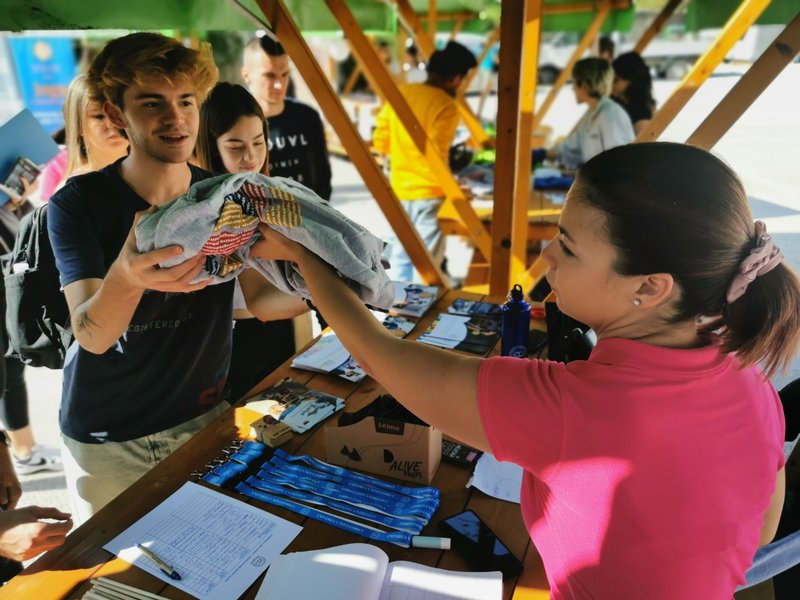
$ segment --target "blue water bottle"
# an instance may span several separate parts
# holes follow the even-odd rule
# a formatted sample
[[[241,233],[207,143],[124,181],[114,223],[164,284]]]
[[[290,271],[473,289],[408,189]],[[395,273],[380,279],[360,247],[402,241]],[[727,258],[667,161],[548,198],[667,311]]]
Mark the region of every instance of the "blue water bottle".
[[[526,358],[528,353],[527,344],[530,326],[530,305],[524,300],[522,287],[516,283],[510,292],[510,298],[502,307],[502,331],[501,352],[502,356],[510,356]]]

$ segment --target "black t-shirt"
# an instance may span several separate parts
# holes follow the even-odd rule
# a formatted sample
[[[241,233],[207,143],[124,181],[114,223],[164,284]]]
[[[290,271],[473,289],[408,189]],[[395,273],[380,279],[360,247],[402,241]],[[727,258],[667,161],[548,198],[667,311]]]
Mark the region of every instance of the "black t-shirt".
[[[269,164],[271,176],[289,177],[311,189],[324,200],[329,200],[332,192],[331,181],[331,170],[322,121],[316,110],[304,104],[287,98],[283,112],[267,119],[269,131]]]
[[[629,102],[618,97],[612,96],[612,99],[625,109],[631,120],[631,122],[634,126],[639,120],[650,120],[653,116],[653,108],[644,102]]]
[[[65,363],[60,419],[62,433],[80,442],[125,441],[171,428],[205,413],[220,402],[230,361],[233,281],[185,294],[145,291],[127,330],[113,347],[101,355],[90,353],[74,342],[69,348]],[[99,171],[71,178],[51,199],[48,208],[48,230],[63,286],[86,278],[103,278],[123,247],[136,213],[150,206],[119,177],[119,161]],[[192,183],[210,177],[211,173],[192,167]]]

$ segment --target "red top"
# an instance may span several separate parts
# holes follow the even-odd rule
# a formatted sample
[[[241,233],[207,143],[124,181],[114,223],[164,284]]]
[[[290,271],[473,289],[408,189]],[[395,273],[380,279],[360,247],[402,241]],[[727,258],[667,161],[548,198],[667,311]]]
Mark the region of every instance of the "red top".
[[[730,599],[752,561],[778,472],[783,464],[783,413],[777,394],[758,369],[740,369],[734,356],[720,354],[714,346],[680,351],[622,339],[601,340],[588,361],[564,363],[499,357],[484,361],[479,373],[478,398],[482,421],[493,452],[499,460],[515,462],[525,468],[520,499],[525,524],[544,562],[553,599],[594,598],[669,600],[677,598]]]

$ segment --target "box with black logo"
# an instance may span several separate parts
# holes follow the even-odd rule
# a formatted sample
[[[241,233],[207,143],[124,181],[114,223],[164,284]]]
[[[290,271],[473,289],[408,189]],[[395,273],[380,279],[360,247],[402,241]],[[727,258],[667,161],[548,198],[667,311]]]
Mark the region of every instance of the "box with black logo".
[[[430,484],[441,459],[442,433],[418,419],[389,395],[382,395],[362,409],[354,413],[343,413],[338,420],[338,426],[324,428],[328,462],[349,468],[421,484]]]

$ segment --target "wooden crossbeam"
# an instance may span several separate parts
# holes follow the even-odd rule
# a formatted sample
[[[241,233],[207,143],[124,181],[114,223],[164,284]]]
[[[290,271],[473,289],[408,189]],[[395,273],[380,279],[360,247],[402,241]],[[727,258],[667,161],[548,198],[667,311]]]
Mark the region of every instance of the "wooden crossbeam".
[[[318,64],[291,15],[282,0],[256,0],[259,7],[294,63],[309,88],[313,90],[316,100],[347,151],[350,159],[359,171],[367,187],[375,198],[393,229],[400,238],[413,263],[424,279],[431,284],[447,286],[446,279],[406,214],[382,172],[374,160],[367,146],[351,121],[334,90]]]
[[[710,150],[781,72],[800,52],[800,13],[798,13],[782,32],[769,46],[689,137],[686,143]]]
[[[359,27],[353,15],[343,0],[324,0],[347,37],[360,63],[373,81],[382,95],[392,107],[416,146],[433,172],[462,221],[466,225],[470,238],[481,252],[488,253],[491,248],[491,238],[452,175],[448,166],[432,143],[383,63]],[[401,237],[401,241],[405,244],[405,240]]]
[[[713,44],[698,60],[661,108],[655,114],[648,127],[637,136],[636,142],[655,141],[663,132],[725,57],[733,46],[756,20],[770,3],[770,0],[744,0],[728,20]]]

